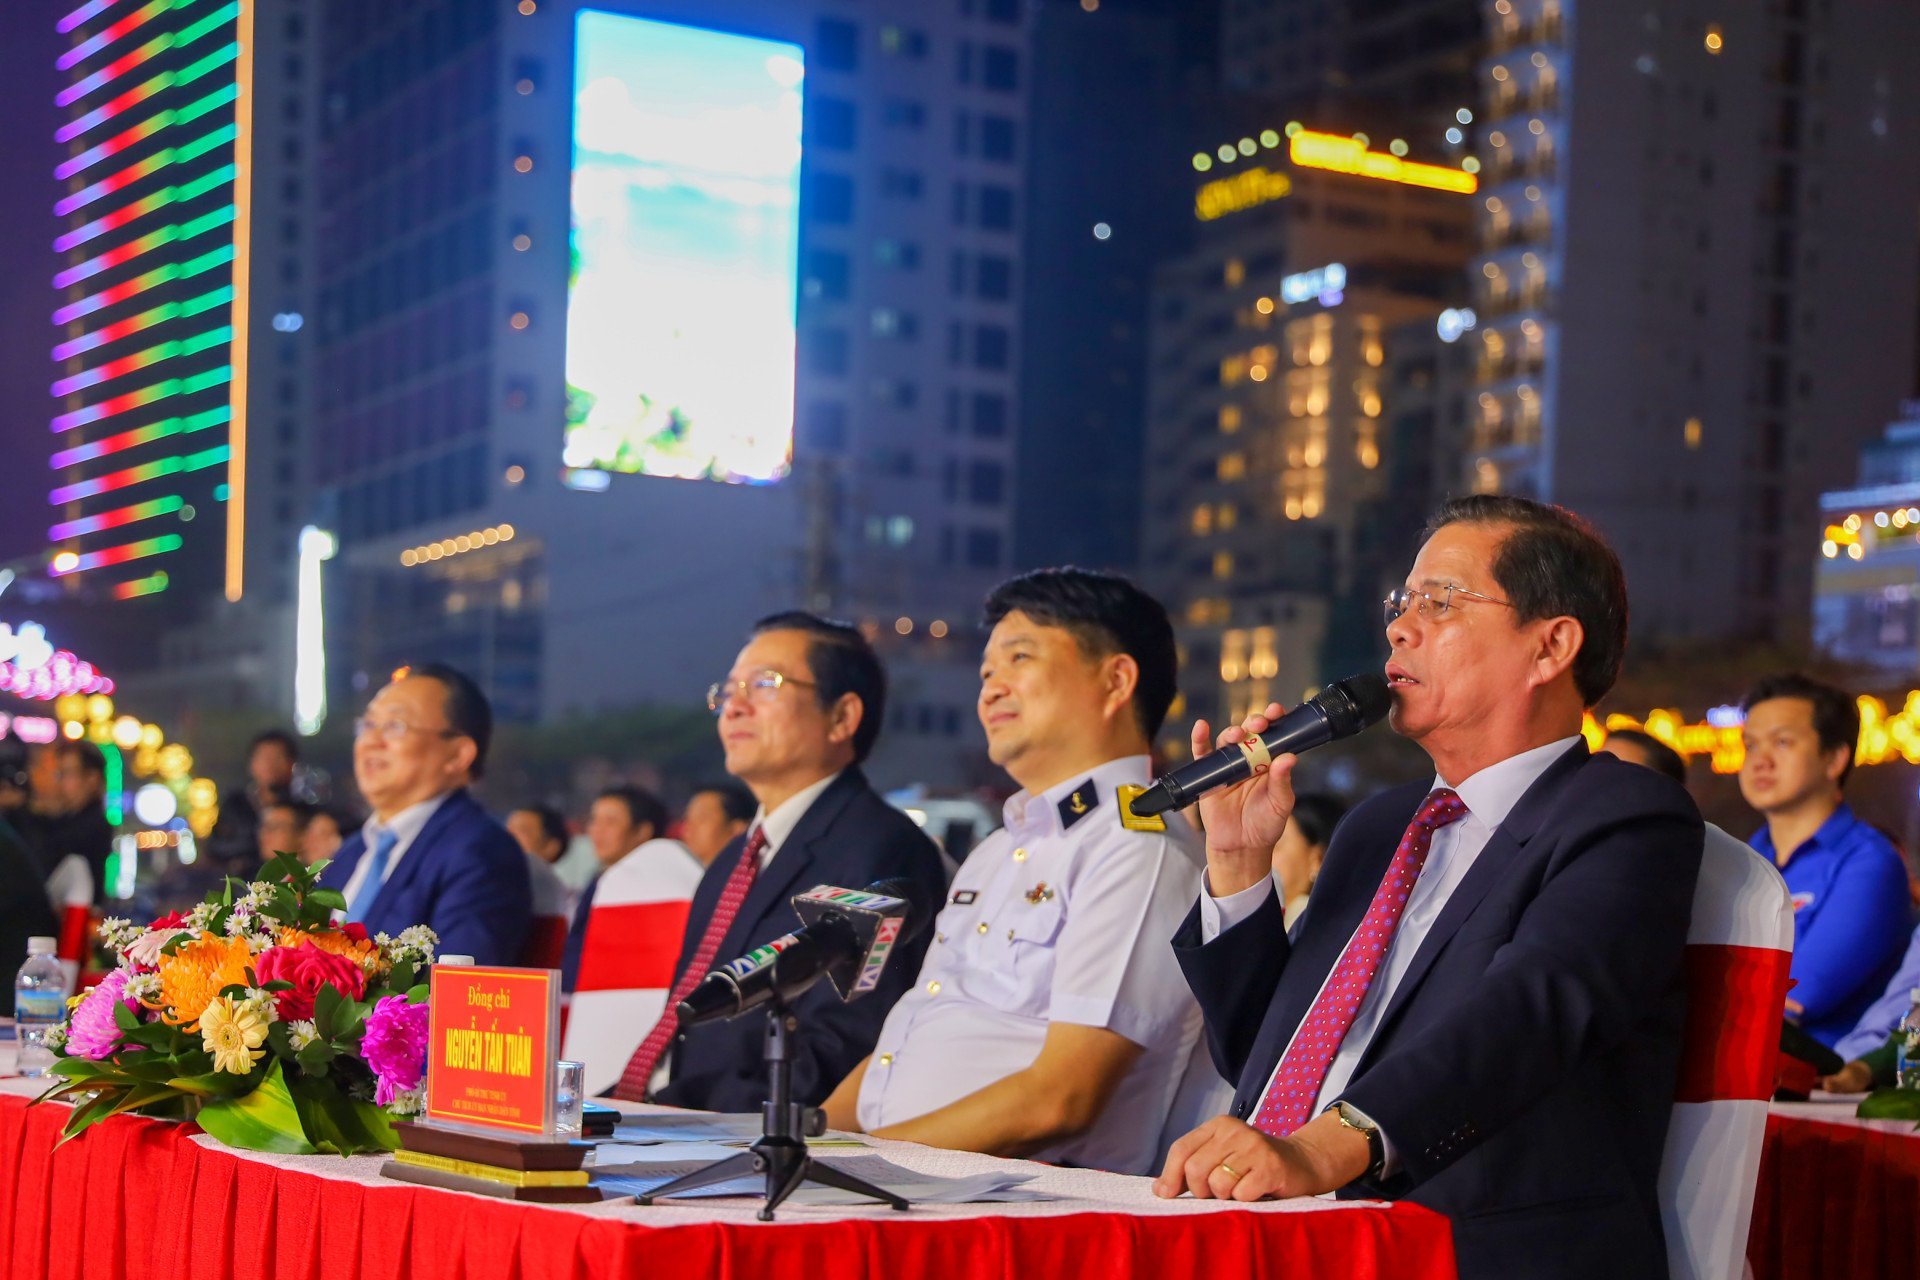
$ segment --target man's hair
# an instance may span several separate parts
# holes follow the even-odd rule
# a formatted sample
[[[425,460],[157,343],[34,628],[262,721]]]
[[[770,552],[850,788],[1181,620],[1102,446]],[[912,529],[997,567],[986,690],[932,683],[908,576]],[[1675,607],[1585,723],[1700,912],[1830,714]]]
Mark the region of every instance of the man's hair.
[[[597,794],[594,800],[614,800],[620,802],[627,810],[630,826],[651,825],[652,839],[665,835],[670,818],[667,808],[662,801],[649,790],[632,784],[619,784],[606,788]]]
[[[313,817],[328,817],[343,837],[357,830],[364,825],[365,820],[364,816],[338,802],[315,805]]]
[[[697,786],[691,795],[712,793],[717,796],[723,808],[725,818],[730,822],[751,822],[758,808],[758,800],[745,788],[733,782],[715,781]]]
[[[1854,766],[1860,729],[1860,718],[1857,704],[1849,694],[1837,687],[1798,672],[1786,672],[1765,677],[1748,692],[1741,702],[1742,712],[1750,712],[1758,703],[1781,698],[1796,698],[1811,704],[1813,725],[1823,753],[1844,745],[1850,752],[1838,784],[1844,785]]]
[[[535,803],[520,806],[518,811],[531,813],[535,816],[545,837],[556,842],[564,849],[571,839],[571,833],[564,817],[559,811],[550,805]]]
[[[1446,525],[1464,523],[1511,526],[1493,558],[1492,575],[1520,623],[1570,615],[1582,625],[1584,637],[1572,665],[1572,677],[1586,707],[1595,706],[1616,681],[1624,657],[1628,631],[1627,581],[1617,555],[1590,523],[1564,508],[1510,495],[1475,495],[1448,500],[1428,523],[1421,539],[1422,545]]]
[[[1135,660],[1139,674],[1133,698],[1134,717],[1149,740],[1159,731],[1176,692],[1178,660],[1174,631],[1164,606],[1125,577],[1070,567],[1035,570],[1004,582],[989,595],[984,606],[984,626],[990,630],[1015,610],[1039,623],[1069,631],[1082,653],[1094,659],[1124,653]]]
[[[446,663],[428,662],[406,668],[406,677],[433,679],[445,690],[445,712],[450,729],[455,735],[468,737],[475,743],[476,754],[469,772],[475,780],[482,776],[493,727],[493,717],[489,700],[476,683],[464,673]]]
[[[802,632],[808,637],[807,661],[815,684],[815,694],[819,707],[828,711],[842,697],[850,693],[859,697],[863,712],[852,742],[856,763],[866,760],[883,727],[888,682],[879,657],[867,639],[855,626],[796,609],[763,617],[751,627],[751,635],[787,630]]]
[[[311,802],[294,799],[283,799],[270,802],[263,808],[267,810],[276,809],[285,809],[291,812],[295,821],[296,830],[303,831],[312,819],[320,810],[319,806]]]
[[[297,739],[291,734],[281,728],[268,728],[257,733],[250,739],[247,749],[247,755],[249,759],[261,746],[271,744],[279,746],[285,753],[289,761],[296,763],[301,759]]]
[[[1606,737],[1609,742],[1617,739],[1633,743],[1647,756],[1647,766],[1684,786],[1686,782],[1686,760],[1680,753],[1670,746],[1642,730],[1628,728],[1611,731]]]
[[[101,750],[96,744],[83,740],[60,739],[51,746],[56,759],[63,757],[71,759],[86,773],[104,781],[106,770],[105,758]]]
[[[1346,813],[1346,806],[1337,796],[1322,792],[1304,792],[1297,795],[1290,821],[1298,827],[1301,836],[1309,845],[1323,847],[1327,845],[1335,828]]]

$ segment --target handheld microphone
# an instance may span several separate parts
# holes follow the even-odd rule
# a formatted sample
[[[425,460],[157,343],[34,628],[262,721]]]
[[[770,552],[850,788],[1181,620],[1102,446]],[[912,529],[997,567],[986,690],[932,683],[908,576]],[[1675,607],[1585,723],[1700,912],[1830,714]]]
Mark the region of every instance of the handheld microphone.
[[[740,1016],[774,1000],[793,1001],[824,977],[830,979],[843,1000],[852,1000],[877,987],[892,951],[916,936],[929,918],[926,901],[914,881],[898,877],[877,882],[860,891],[821,885],[790,900],[804,923],[802,929],[780,936],[711,971],[676,1008],[681,1028]]]
[[[1138,817],[1149,817],[1188,805],[1208,791],[1242,781],[1265,769],[1275,755],[1301,752],[1357,733],[1384,718],[1391,707],[1391,695],[1384,676],[1370,671],[1338,681],[1313,698],[1283,715],[1260,735],[1213,752],[1166,774],[1131,801],[1131,812]]]

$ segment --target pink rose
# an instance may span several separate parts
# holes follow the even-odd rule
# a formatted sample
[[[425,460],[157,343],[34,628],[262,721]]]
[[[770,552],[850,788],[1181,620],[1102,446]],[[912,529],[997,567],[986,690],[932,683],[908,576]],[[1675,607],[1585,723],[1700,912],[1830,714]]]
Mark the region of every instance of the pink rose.
[[[365,993],[366,975],[357,962],[303,943],[292,947],[272,947],[258,955],[254,962],[256,977],[261,984],[277,981],[291,982],[293,988],[276,992],[279,1015],[282,1020],[300,1020],[313,1018],[315,996],[323,986],[332,986],[344,995],[357,999]]]

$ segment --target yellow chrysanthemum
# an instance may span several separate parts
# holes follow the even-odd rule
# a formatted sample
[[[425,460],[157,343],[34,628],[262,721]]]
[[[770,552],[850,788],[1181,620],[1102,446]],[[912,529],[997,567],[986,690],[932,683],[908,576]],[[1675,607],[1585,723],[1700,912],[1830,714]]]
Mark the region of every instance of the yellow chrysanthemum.
[[[370,939],[355,941],[342,932],[337,930],[320,933],[310,933],[290,928],[282,928],[275,945],[285,947],[307,944],[329,953],[341,956],[359,965],[364,971],[372,972],[380,959],[378,946]]]
[[[226,938],[203,932],[198,938],[179,947],[172,955],[161,957],[158,966],[161,994],[150,1007],[162,1010],[163,1020],[191,1031],[195,1028],[204,1011],[224,987],[246,984],[251,955],[245,938]]]
[[[217,995],[205,1007],[199,1018],[203,1046],[212,1057],[216,1072],[247,1074],[264,1055],[263,1044],[267,1035],[269,1019],[253,1005]]]

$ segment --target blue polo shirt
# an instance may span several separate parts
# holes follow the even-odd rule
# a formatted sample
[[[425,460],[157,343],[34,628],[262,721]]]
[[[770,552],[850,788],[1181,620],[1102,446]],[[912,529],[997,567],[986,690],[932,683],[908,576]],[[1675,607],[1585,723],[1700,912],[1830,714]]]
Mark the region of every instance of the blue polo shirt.
[[[1795,908],[1795,938],[1789,998],[1803,1006],[1800,1026],[1828,1047],[1848,1033],[1883,989],[1897,966],[1912,923],[1906,868],[1889,842],[1842,803],[1823,825],[1791,854],[1782,871]],[[1769,828],[1763,826],[1749,841],[1753,849],[1777,862]]]

